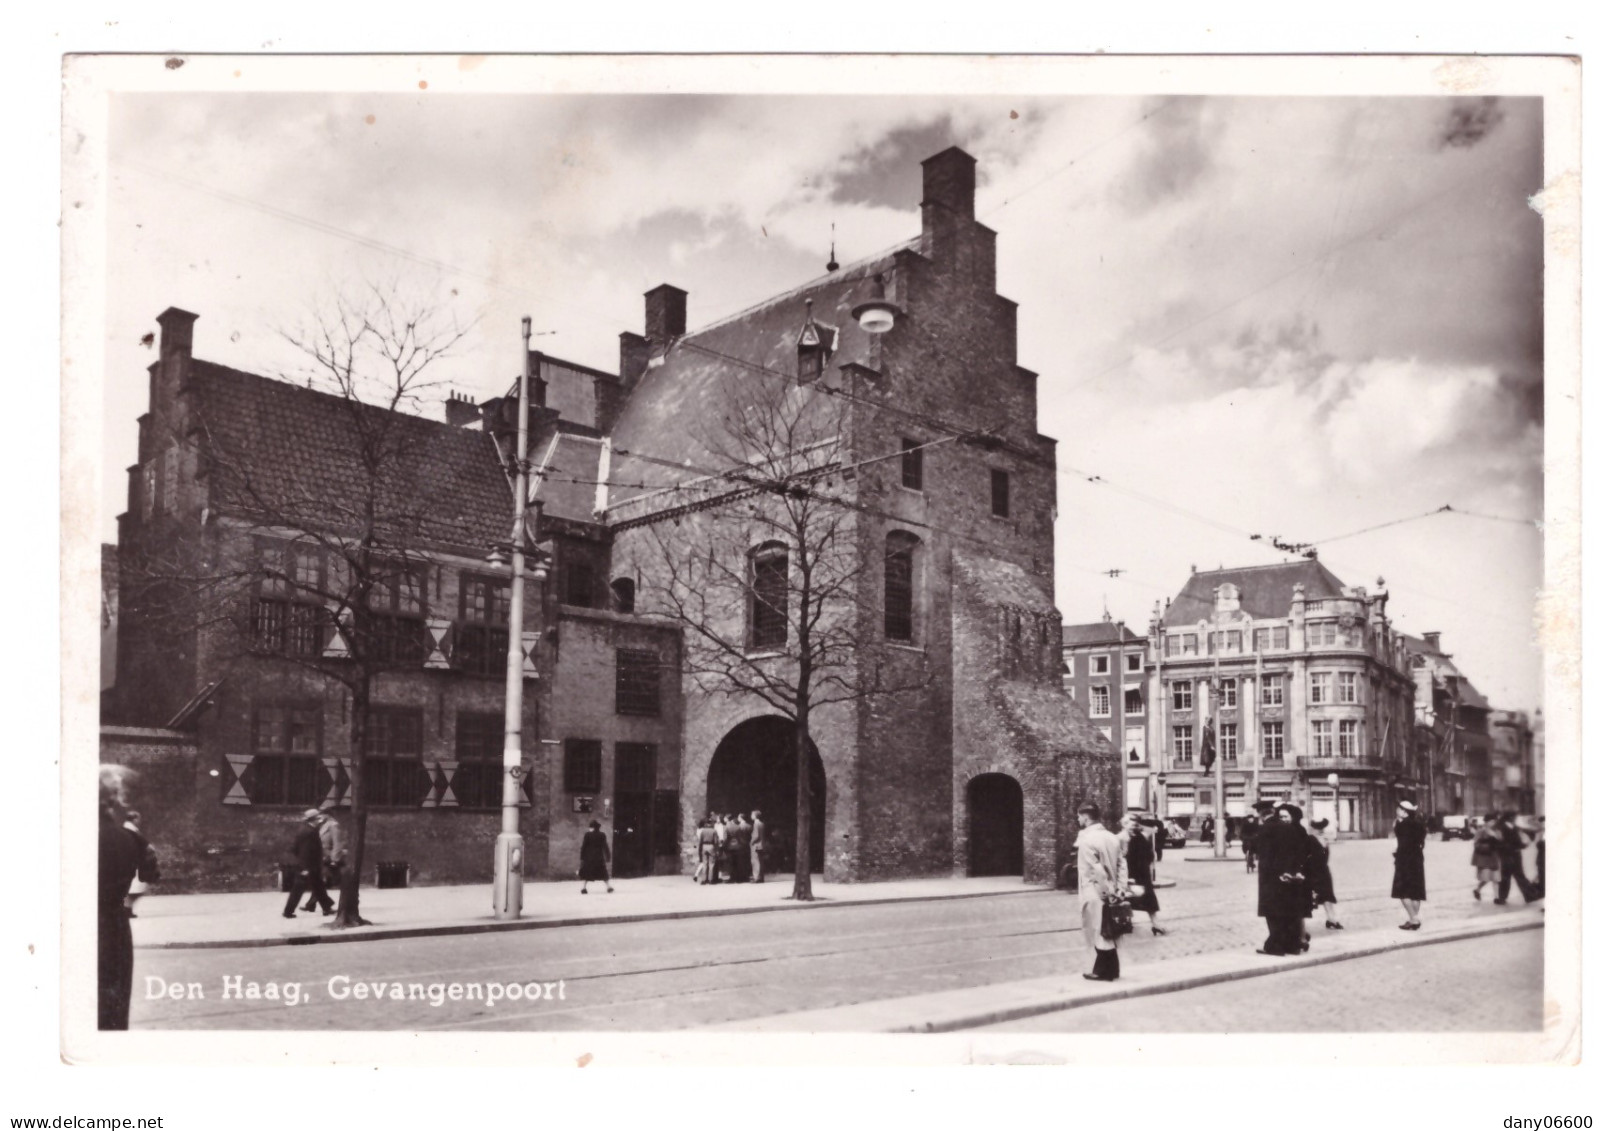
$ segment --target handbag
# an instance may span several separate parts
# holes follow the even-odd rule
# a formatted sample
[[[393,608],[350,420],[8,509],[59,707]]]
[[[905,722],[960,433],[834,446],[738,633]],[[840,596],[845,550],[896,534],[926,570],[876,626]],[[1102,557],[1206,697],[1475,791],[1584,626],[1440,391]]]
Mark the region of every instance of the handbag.
[[[1120,899],[1107,902],[1103,904],[1100,933],[1103,938],[1110,941],[1116,940],[1123,935],[1131,933],[1133,929],[1132,910],[1128,901]]]

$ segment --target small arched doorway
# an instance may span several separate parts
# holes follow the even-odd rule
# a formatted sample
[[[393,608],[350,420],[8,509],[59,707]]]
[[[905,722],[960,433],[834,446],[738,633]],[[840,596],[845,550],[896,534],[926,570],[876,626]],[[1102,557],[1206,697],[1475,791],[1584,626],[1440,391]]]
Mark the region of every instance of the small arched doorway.
[[[1020,784],[1008,774],[988,773],[972,778],[967,789],[970,858],[968,871],[971,876],[1023,875],[1023,794]]]
[[[795,868],[794,844],[797,810],[796,726],[792,721],[775,715],[750,719],[734,727],[720,742],[709,765],[707,781],[707,811],[718,813],[747,813],[760,809],[773,842],[770,871],[791,873]],[[810,741],[809,745],[810,845],[810,871],[822,874],[825,838],[825,776],[821,758]]]

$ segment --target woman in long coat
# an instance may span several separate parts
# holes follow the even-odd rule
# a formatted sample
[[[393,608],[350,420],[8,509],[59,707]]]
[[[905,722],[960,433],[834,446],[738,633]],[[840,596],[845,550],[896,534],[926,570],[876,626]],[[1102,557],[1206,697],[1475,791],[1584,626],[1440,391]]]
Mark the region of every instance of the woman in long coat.
[[[1404,800],[1398,806],[1398,817],[1394,830],[1396,845],[1394,853],[1394,873],[1391,894],[1393,898],[1399,899],[1408,917],[1406,922],[1399,925],[1400,929],[1417,931],[1420,927],[1419,905],[1426,900],[1426,888],[1424,871],[1424,846],[1427,836],[1426,826],[1413,803]]]
[[[1313,903],[1323,910],[1325,917],[1325,925],[1328,930],[1340,930],[1344,927],[1336,918],[1336,906],[1338,901],[1334,893],[1334,883],[1329,864],[1332,838],[1328,819],[1323,818],[1310,822],[1310,837],[1313,843],[1310,865],[1309,879]]]
[[[593,820],[590,824],[590,830],[584,835],[581,846],[580,877],[582,881],[581,894],[587,894],[588,882],[595,880],[604,882],[607,892],[612,893],[608,869],[610,850],[605,835],[601,832],[599,822]]]
[[[1482,900],[1482,888],[1489,884],[1493,885],[1495,893],[1500,879],[1500,860],[1501,838],[1498,814],[1489,812],[1485,818],[1482,827],[1478,829],[1473,842],[1472,865],[1476,872],[1477,882],[1472,894],[1477,901]]]
[[[1168,933],[1156,923],[1159,906],[1154,887],[1153,868],[1155,853],[1135,814],[1128,814],[1123,818],[1121,839],[1124,843],[1127,880],[1132,892],[1130,903],[1133,911],[1144,911],[1148,916],[1152,934],[1159,937]]]

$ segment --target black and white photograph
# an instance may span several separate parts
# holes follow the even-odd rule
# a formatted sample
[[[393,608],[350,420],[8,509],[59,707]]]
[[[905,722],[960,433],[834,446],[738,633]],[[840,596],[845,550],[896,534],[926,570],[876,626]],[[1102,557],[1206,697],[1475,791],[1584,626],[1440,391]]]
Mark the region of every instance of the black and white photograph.
[[[1580,1055],[1579,65],[1561,58],[251,56],[134,54],[64,60],[65,405],[82,411],[62,468],[78,519],[63,529],[65,644],[86,686],[63,701],[62,1057],[83,1064],[450,1063],[478,1055],[571,1065],[580,1053],[654,1063],[1255,1063],[1275,1050],[1354,1063],[1572,1065]]]

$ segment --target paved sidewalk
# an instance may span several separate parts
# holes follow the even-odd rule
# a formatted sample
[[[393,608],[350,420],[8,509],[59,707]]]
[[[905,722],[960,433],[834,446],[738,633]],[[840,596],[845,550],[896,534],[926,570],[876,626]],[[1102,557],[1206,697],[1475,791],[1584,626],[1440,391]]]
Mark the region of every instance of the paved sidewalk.
[[[1224,982],[1257,977],[1415,947],[1542,928],[1542,911],[1529,907],[1490,919],[1428,922],[1417,932],[1379,929],[1319,937],[1312,953],[1296,957],[1267,957],[1243,948],[1190,955],[1138,966],[1125,956],[1120,981],[1110,984],[1085,980],[1080,970],[1052,977],[985,985],[922,995],[889,998],[853,1005],[775,1015],[709,1027],[708,1031],[940,1033],[993,1025],[1074,1008],[1195,988]]]
[[[812,904],[791,901],[792,876],[779,875],[762,884],[696,885],[687,876],[663,876],[614,881],[614,894],[594,882],[583,896],[576,881],[525,883],[523,917],[501,922],[491,916],[489,884],[362,890],[362,914],[372,925],[337,931],[318,912],[300,912],[294,920],[281,917],[285,893],[266,892],[144,896],[138,903],[133,929],[136,948],[206,948],[282,946],[548,928],[594,924],[980,897],[1045,891],[1014,878],[949,878],[852,884],[826,883],[815,877]]]

